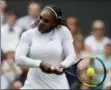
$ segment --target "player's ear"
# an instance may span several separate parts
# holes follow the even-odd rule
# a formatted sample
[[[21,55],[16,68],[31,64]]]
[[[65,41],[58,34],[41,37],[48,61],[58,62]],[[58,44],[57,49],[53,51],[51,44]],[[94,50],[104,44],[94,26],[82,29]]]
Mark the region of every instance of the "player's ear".
[[[53,24],[52,22],[52,26],[55,27],[56,27],[58,23],[57,23],[55,20]]]

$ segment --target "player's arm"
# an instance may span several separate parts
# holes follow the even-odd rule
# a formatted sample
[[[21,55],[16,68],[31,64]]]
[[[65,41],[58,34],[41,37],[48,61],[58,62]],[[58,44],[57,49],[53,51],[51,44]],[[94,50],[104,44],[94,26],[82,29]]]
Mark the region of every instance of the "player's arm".
[[[32,32],[27,31],[23,33],[20,41],[16,50],[15,55],[15,61],[18,66],[30,68],[41,68],[42,71],[46,73],[53,73],[53,71],[51,67],[51,65],[44,61],[40,60],[32,59],[28,57],[27,56],[27,55],[29,51],[32,38],[32,35],[34,34],[31,34]]]
[[[41,63],[41,60],[35,60],[28,57],[27,56],[27,55],[29,51],[31,41],[32,37],[31,33],[33,32],[26,31],[28,32],[24,32],[22,35],[21,40],[20,40],[15,53],[15,61],[18,66],[26,67],[30,67],[28,68],[33,67],[39,67]]]
[[[62,42],[63,50],[65,54],[65,58],[66,56],[65,61],[64,59],[61,63],[65,68],[69,67],[75,63],[76,54],[75,53],[74,49],[72,36],[70,32],[67,28],[64,28],[63,32],[62,33]]]

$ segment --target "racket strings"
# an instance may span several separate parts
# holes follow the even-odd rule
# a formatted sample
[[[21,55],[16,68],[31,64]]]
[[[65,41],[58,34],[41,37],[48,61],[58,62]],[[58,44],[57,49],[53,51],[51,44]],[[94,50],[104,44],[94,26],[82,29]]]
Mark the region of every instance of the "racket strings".
[[[106,77],[106,71],[107,73],[106,68],[103,62],[98,58],[93,56],[89,56],[84,58],[83,58],[78,61],[75,65],[74,71],[77,71],[75,72],[76,74],[75,75],[69,71],[65,70],[65,72],[77,78],[80,82],[89,87],[95,87],[101,85],[104,81]]]
[[[77,71],[77,76],[79,79],[79,80],[88,85],[96,86],[97,85],[103,81],[104,77],[104,70],[103,66],[101,62],[95,58],[93,58],[87,57],[89,58],[84,58],[83,60],[78,63],[77,69],[76,73]],[[92,68],[93,70],[94,71],[90,71],[89,74],[91,74],[91,76],[87,74],[88,70],[88,68]]]

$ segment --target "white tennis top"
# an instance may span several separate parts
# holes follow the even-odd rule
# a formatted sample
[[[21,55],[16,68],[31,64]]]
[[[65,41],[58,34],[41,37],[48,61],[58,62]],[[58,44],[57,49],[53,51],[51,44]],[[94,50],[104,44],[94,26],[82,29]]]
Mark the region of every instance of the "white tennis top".
[[[28,73],[27,78],[24,85],[22,89],[69,89],[69,87],[65,74],[59,75],[53,74],[49,74],[42,72],[39,66],[41,62],[42,61],[46,61],[49,63],[53,65],[62,64],[66,67],[70,67],[73,63],[74,65],[75,55],[73,44],[73,40],[70,31],[64,26],[59,27],[61,28],[57,28],[50,32],[45,34],[43,34],[38,31],[38,28],[31,29],[23,33],[23,34],[19,43],[15,54],[16,62],[19,66],[29,67],[30,68]],[[27,57],[27,54],[29,54],[29,57]],[[66,57],[64,61],[63,58],[65,57]]]

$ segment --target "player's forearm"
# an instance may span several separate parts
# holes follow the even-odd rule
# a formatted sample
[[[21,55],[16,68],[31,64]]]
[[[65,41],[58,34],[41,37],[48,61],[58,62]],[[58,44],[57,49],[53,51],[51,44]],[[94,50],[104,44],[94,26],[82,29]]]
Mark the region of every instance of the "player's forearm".
[[[70,67],[71,66],[75,63],[75,60],[76,56],[72,53],[70,53],[66,58],[65,60],[60,63],[66,68]]]
[[[37,60],[31,59],[27,57],[23,56],[16,56],[15,61],[18,66],[30,68],[38,68],[40,65],[42,61],[41,60]]]

